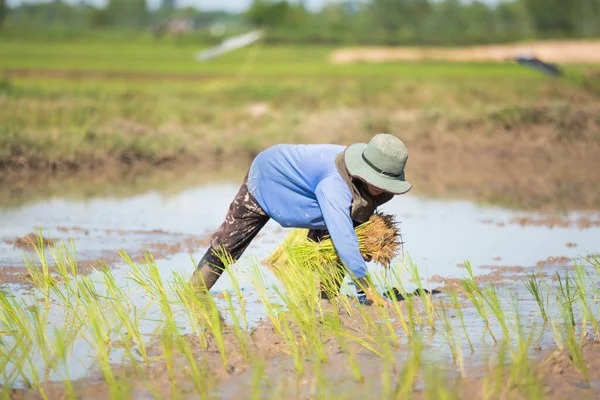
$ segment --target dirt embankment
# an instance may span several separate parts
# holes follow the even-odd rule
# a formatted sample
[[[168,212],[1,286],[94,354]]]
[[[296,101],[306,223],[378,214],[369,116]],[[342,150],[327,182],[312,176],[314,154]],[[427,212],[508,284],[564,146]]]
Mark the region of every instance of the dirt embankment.
[[[600,63],[600,41],[559,41],[525,42],[513,44],[507,44],[451,48],[421,47],[374,47],[344,48],[334,51],[330,57],[330,61],[335,64],[345,64],[361,62],[377,63],[399,61],[437,61],[470,62],[500,62],[508,60],[513,60],[518,56],[535,56],[547,62],[566,64]]]
[[[137,150],[133,147],[95,157],[84,154],[79,158],[45,160],[37,156],[16,155],[0,161],[0,183],[4,191],[12,193],[46,185],[55,175],[60,179],[77,174],[86,173],[83,187],[91,174],[96,182],[108,175],[108,180],[119,181],[121,176],[133,176],[154,171],[163,172],[175,168],[215,174],[223,168],[244,170],[260,150],[279,142],[348,144],[368,141],[374,133],[383,132],[394,134],[406,141],[410,154],[407,175],[413,185],[413,192],[468,198],[499,204],[545,210],[600,209],[600,181],[596,178],[600,166],[600,105],[589,103],[584,105],[564,105],[514,106],[469,116],[436,115],[418,112],[370,112],[365,115],[365,110],[329,110],[310,113],[293,128],[293,140],[275,139],[268,135],[254,135],[246,140],[230,132],[223,134],[218,146],[190,137],[189,151],[176,154]],[[143,133],[150,137],[161,136],[160,132]],[[369,127],[364,127],[367,116]],[[280,118],[273,115],[264,118]]]

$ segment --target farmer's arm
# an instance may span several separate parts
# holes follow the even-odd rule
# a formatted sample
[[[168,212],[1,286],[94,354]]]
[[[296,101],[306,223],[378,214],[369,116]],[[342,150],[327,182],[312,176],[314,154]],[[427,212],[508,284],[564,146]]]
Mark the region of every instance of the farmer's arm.
[[[358,241],[350,214],[350,209],[352,201],[351,195],[340,189],[337,181],[332,178],[325,178],[317,187],[315,192],[325,223],[330,235],[337,253],[359,288],[364,289],[368,299],[375,302],[380,301],[376,297],[375,292],[371,289],[366,276],[367,270],[366,264],[361,254]]]

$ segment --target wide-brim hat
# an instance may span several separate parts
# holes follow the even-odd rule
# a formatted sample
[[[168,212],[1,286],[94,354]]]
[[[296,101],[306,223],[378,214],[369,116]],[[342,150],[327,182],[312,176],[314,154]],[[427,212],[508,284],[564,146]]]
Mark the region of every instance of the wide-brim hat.
[[[353,144],[347,147],[344,153],[344,158],[348,172],[352,177],[357,178],[378,189],[394,194],[403,194],[409,191],[412,187],[410,183],[405,180],[405,174],[404,169],[406,165],[408,157],[408,152],[404,143],[399,139],[392,135],[386,134],[379,134],[374,136],[368,144],[362,143]]]

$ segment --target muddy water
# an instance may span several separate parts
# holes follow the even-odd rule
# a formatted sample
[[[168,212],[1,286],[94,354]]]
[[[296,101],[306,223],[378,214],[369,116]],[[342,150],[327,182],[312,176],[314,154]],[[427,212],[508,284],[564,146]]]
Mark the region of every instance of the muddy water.
[[[23,267],[23,249],[12,245],[14,240],[41,228],[45,236],[60,240],[75,239],[79,259],[83,260],[110,259],[119,248],[134,253],[150,249],[156,252],[166,249],[171,258],[161,261],[161,268],[167,274],[173,270],[192,272],[193,264],[175,255],[190,253],[196,258],[200,258],[205,249],[199,242],[209,236],[221,223],[231,200],[237,191],[237,183],[223,183],[188,189],[174,196],[164,197],[157,193],[149,193],[124,199],[100,198],[83,202],[69,200],[53,199],[18,208],[0,209],[0,267]],[[492,266],[534,266],[539,261],[552,257],[572,258],[600,251],[600,229],[597,225],[582,229],[576,223],[569,227],[524,226],[511,222],[516,218],[538,219],[538,215],[482,206],[463,201],[448,201],[424,198],[408,194],[397,197],[383,207],[383,211],[396,214],[400,220],[405,243],[405,251],[419,267],[423,276],[458,277],[465,272],[459,266],[466,260],[470,260],[477,272],[489,272],[481,267]],[[255,257],[263,260],[288,233],[271,221],[251,246],[244,258]],[[562,221],[576,221],[584,217],[592,222],[600,220],[600,215],[572,213],[555,217]],[[172,247],[186,239],[191,244],[179,250]]]
[[[147,250],[154,251],[164,280],[170,280],[174,272],[189,274],[195,269],[191,258],[199,259],[206,249],[205,239],[219,226],[238,187],[236,183],[224,183],[191,188],[173,196],[166,197],[154,192],[123,199],[100,198],[83,202],[59,199],[53,199],[17,208],[0,210],[0,269],[18,269],[24,266],[24,255],[29,255],[28,250],[13,245],[14,240],[40,228],[47,237],[58,240],[74,239],[78,257],[85,264],[104,258],[114,269],[119,284],[127,285],[127,266],[114,255],[121,248],[131,254],[140,254]],[[463,201],[450,201],[408,195],[397,197],[384,207],[382,211],[396,214],[401,221],[406,253],[417,265],[426,281],[435,276],[448,278],[465,276],[465,269],[461,267],[465,260],[471,261],[476,274],[488,274],[491,267],[535,267],[538,262],[554,257],[548,268],[549,273],[570,265],[568,260],[600,251],[600,229],[597,224],[587,224],[585,228],[571,221],[599,221],[598,215],[575,213],[552,217],[563,222],[560,227],[520,224],[513,221],[535,220],[543,217],[534,214],[483,206]],[[262,260],[277,247],[287,233],[271,221],[251,246],[236,268],[244,274],[253,262]],[[73,379],[86,376],[95,364],[88,343],[77,344],[71,363],[86,368],[71,368]],[[248,318],[251,325],[266,317],[251,284],[242,281],[242,289],[248,303]],[[429,344],[436,359],[451,360],[451,355],[440,334],[439,340],[434,340]],[[149,335],[157,327],[151,316],[159,309],[149,311],[147,320],[143,321],[142,330]],[[468,317],[474,310],[465,310],[465,320],[477,321],[467,328],[484,335],[480,319]],[[228,277],[224,276],[213,289],[216,294],[231,287]],[[509,287],[504,295],[523,296],[523,287]],[[130,296],[142,307],[147,301],[142,294],[133,292]],[[5,284],[11,291],[28,297],[18,284]],[[535,306],[531,302],[529,308],[526,303],[522,312],[533,319]],[[277,280],[264,268],[268,285],[277,285]],[[118,364],[122,355],[116,350],[111,359]],[[549,332],[540,332],[539,342],[545,343]],[[480,356],[469,361],[472,366],[483,361]],[[511,273],[497,276],[495,280],[502,280]],[[62,317],[58,312],[55,320],[60,321]],[[344,291],[349,292],[351,288],[347,284]],[[58,371],[54,379],[61,379]]]

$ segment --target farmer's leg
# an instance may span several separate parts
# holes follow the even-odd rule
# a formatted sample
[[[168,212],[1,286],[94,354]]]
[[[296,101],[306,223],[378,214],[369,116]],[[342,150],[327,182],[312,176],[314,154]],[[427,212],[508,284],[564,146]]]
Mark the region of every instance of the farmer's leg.
[[[268,216],[248,191],[247,176],[230,206],[224,222],[211,238],[211,245],[199,263],[193,275],[190,283],[199,288],[210,290],[219,278],[226,267],[217,255],[224,251],[235,261],[239,259],[250,243],[269,220]]]
[[[321,277],[321,282],[320,286],[321,298],[326,299],[330,299],[336,297],[339,293],[346,271],[344,266],[339,258],[335,261],[323,266],[324,270]],[[317,242],[321,241],[329,233],[325,230],[311,230],[307,233],[309,239]]]

